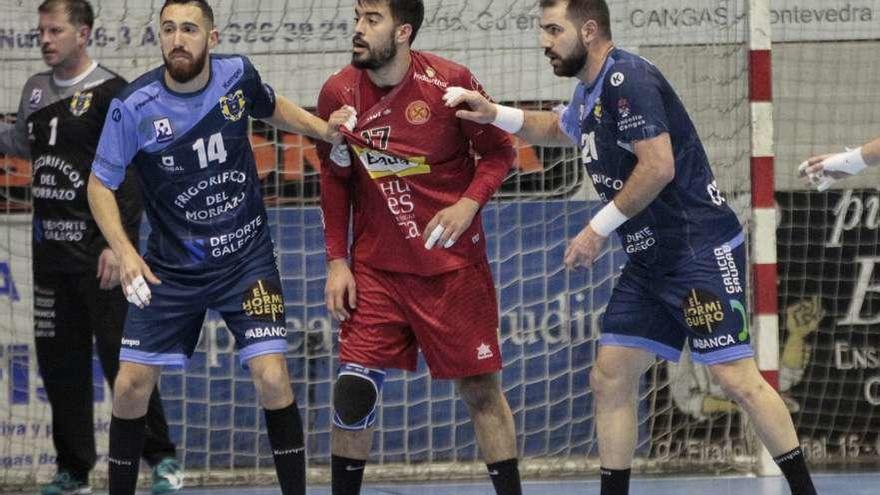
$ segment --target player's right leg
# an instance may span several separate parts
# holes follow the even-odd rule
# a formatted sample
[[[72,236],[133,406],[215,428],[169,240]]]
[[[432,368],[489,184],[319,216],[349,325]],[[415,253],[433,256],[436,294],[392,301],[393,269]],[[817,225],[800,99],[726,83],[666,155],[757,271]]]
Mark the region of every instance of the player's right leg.
[[[418,351],[416,342],[401,308],[393,284],[394,275],[359,264],[354,264],[353,272],[357,286],[357,309],[352,312],[352,317],[340,325],[340,366],[334,388],[334,415],[331,442],[332,495],[359,495],[365,467],[372,443],[372,436],[386,368],[398,368],[412,371],[416,369]]]
[[[36,351],[40,372],[51,408],[53,441],[57,455],[57,472],[55,478],[40,491],[43,495],[78,494],[92,493],[87,479],[96,459],[93,423],[92,345],[91,332],[78,289],[79,276],[48,274],[35,271],[34,306],[34,330]]]
[[[631,466],[637,437],[637,399],[640,378],[658,356],[677,362],[686,337],[679,329],[675,320],[666,314],[663,303],[654,297],[650,287],[652,272],[629,263],[621,274],[605,312],[597,357],[590,374],[590,387],[595,400],[597,437],[600,457],[601,495],[628,495]]]
[[[163,283],[151,286],[152,298],[150,304],[142,308],[129,305],[121,342],[120,365],[113,388],[114,402],[110,429],[109,462],[109,495],[134,495],[137,482],[139,461],[144,447],[146,431],[146,415],[150,398],[157,382],[161,366],[183,367],[194,351],[205,317],[204,289],[201,285],[171,274],[153,270]]]
[[[118,287],[108,290],[101,289],[96,278],[90,273],[83,278],[86,294],[84,301],[89,313],[89,320],[95,339],[95,344],[105,376],[112,389],[119,367],[119,356],[123,329],[128,307],[125,297]],[[151,487],[152,494],[163,494],[178,491],[182,485],[179,481],[184,474],[176,457],[175,444],[170,439],[169,430],[158,389],[156,386],[151,393],[146,415],[146,435],[142,457],[153,470],[153,483]]]
[[[135,495],[139,462],[143,448],[145,436],[145,418],[150,396],[157,382],[160,370],[159,366],[132,362],[122,362],[118,371],[113,389],[113,414],[111,419],[108,460],[109,466],[109,495]]]

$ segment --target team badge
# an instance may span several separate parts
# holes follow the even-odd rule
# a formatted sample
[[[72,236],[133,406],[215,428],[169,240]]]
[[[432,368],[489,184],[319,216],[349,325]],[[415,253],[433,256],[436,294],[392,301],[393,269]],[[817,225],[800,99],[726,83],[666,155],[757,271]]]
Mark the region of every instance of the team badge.
[[[594,107],[593,112],[594,115],[597,120],[601,120],[602,117],[604,112],[601,100],[600,98],[596,103]]]
[[[427,67],[425,70],[425,74],[430,78],[434,78],[436,75],[436,73],[434,69],[430,67]]]
[[[31,108],[36,108],[39,104],[42,98],[42,93],[43,95],[42,89],[38,88],[34,88],[31,94],[29,99],[29,103]]]
[[[246,101],[243,95],[243,91],[240,89],[229,95],[222,96],[219,101],[222,113],[225,119],[235,122],[242,118],[246,105]]]
[[[408,122],[414,125],[421,125],[427,122],[431,118],[431,113],[427,103],[421,100],[417,100],[409,104],[405,112],[406,118]]]
[[[153,121],[153,126],[154,126],[156,142],[161,143],[167,142],[173,140],[173,128],[169,118],[161,118]]]
[[[86,113],[90,108],[93,97],[93,92],[87,92],[83,93],[78,91],[72,97],[70,105],[70,111],[73,116],[80,117]]]

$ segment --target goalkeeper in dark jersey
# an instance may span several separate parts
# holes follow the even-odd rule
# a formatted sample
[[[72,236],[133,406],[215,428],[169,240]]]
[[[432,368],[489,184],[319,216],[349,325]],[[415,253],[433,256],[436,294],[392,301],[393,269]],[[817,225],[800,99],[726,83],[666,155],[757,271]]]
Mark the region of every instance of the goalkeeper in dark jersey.
[[[118,370],[121,335],[128,304],[119,289],[119,263],[93,219],[86,200],[87,181],[103,124],[112,98],[127,82],[88,57],[86,48],[95,15],[86,0],[47,0],[38,7],[40,42],[43,58],[51,70],[32,76],[24,86],[15,125],[0,124],[0,153],[33,158],[33,221],[34,331],[39,369],[52,411],[52,436],[57,455],[57,472],[53,480],[42,488],[42,495],[92,493],[87,478],[96,461],[93,410],[93,336],[105,377],[112,384]],[[157,390],[153,387],[146,414],[146,441],[140,453],[153,469],[153,494],[179,490],[182,476]],[[136,244],[143,207],[134,177],[124,181],[116,192],[127,239]]]
[[[122,287],[132,305],[125,326],[110,429],[109,486],[111,495],[133,495],[136,487],[140,446],[144,440],[144,416],[150,391],[163,365],[182,366],[195,349],[207,308],[220,312],[235,340],[241,363],[249,368],[262,406],[282,492],[286,495],[305,493],[305,452],[302,423],[292,391],[285,356],[287,349],[284,299],[252,149],[249,141],[248,118],[260,118],[282,129],[327,140],[342,139],[332,126],[272,91],[246,57],[209,54],[219,41],[211,7],[203,0],[167,0],[160,13],[160,41],[165,64],[141,76],[112,100],[89,180],[89,201],[97,222],[120,260]],[[125,234],[114,195],[129,169],[135,170],[142,186],[151,232],[143,259]],[[337,121],[339,125],[349,119],[343,110]]]
[[[794,495],[814,495],[815,491],[790,414],[778,393],[766,382],[756,366],[750,342],[745,284],[745,249],[743,229],[716,185],[706,152],[685,107],[658,68],[644,58],[613,46],[609,8],[604,0],[541,0],[541,45],[556,75],[580,79],[571,101],[563,112],[528,112],[492,104],[477,92],[451,88],[448,105],[468,104],[472,109],[457,112],[461,118],[494,124],[537,145],[579,146],[581,159],[599,196],[606,204],[568,245],[563,262],[570,268],[589,267],[602,251],[611,232],[617,232],[629,259],[617,281],[604,317],[598,352],[589,381],[596,403],[596,424],[601,465],[602,495],[628,494],[630,469],[637,438],[636,413],[640,378],[658,357],[677,362],[684,345],[689,345],[693,361],[707,366],[714,380],[747,413],[758,434],[785,475]]]

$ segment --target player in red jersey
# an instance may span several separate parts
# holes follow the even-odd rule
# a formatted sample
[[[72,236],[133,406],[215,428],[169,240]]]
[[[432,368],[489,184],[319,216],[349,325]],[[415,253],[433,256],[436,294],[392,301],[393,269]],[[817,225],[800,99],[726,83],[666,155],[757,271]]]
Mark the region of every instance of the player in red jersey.
[[[322,159],[322,205],[328,261],[327,307],[341,321],[340,368],[334,392],[334,427],[332,437],[332,495],[359,494],[386,368],[416,369],[418,348],[422,350],[434,378],[454,379],[473,420],[478,443],[498,495],[521,494],[513,418],[496,373],[501,369],[496,295],[485,252],[485,236],[478,212],[502,183],[516,156],[508,135],[493,127],[459,120],[442,99],[447,87],[459,85],[480,90],[480,86],[468,69],[429,53],[414,51],[410,48],[424,17],[422,0],[359,0],[355,7],[357,20],[351,64],[329,78],[320,95],[317,112],[325,118],[338,111],[351,113],[347,145],[318,146]],[[353,217],[353,240],[349,254],[349,224]]]

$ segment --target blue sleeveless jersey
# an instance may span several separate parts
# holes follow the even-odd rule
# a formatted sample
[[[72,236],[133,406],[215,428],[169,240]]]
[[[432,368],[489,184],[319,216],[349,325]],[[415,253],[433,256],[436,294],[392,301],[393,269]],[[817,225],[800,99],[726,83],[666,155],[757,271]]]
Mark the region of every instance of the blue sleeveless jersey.
[[[176,93],[164,84],[164,66],[148,72],[131,84],[111,103],[92,169],[96,176],[108,187],[115,190],[121,183],[128,165],[135,167],[143,188],[145,208],[151,229],[145,258],[152,267],[166,272],[193,275],[206,274],[225,269],[251,257],[273,256],[273,245],[267,229],[267,219],[248,131],[248,117],[267,118],[275,112],[275,94],[263,81],[247,57],[211,55],[211,80],[200,92],[186,94]]]
[[[633,263],[674,268],[690,260],[694,255],[730,240],[741,230],[740,224],[718,189],[705,151],[693,123],[672,87],[656,67],[643,58],[620,49],[614,49],[608,58],[601,74],[592,88],[579,84],[570,103],[561,116],[561,127],[581,150],[581,158],[597,192],[604,201],[611,201],[629,177],[637,163],[633,143],[668,133],[671,139],[675,163],[675,177],[647,207],[617,229],[625,250]]]

